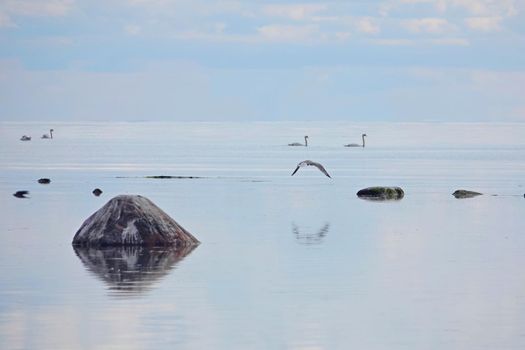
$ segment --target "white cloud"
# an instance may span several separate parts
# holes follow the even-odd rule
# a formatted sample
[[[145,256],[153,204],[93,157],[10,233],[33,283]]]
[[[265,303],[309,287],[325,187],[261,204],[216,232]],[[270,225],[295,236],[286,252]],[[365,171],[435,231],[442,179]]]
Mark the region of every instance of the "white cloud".
[[[38,17],[59,17],[67,15],[74,5],[74,0],[4,0],[0,2],[0,28],[13,27],[17,27],[16,23],[14,22],[13,17],[19,16]]]
[[[478,15],[492,15],[497,14],[505,16],[512,16],[518,13],[515,7],[515,0],[496,0],[498,1],[490,0],[447,0],[451,5],[456,7],[460,7],[466,10],[471,14]]]
[[[341,41],[345,41],[351,38],[352,34],[349,32],[336,32],[335,34],[335,38]]]
[[[502,17],[470,17],[465,19],[465,22],[468,28],[479,31],[490,32],[497,31],[501,29],[500,24],[502,20]]]
[[[14,27],[16,26],[8,15],[2,12],[0,12],[0,28],[4,27]]]
[[[142,29],[140,26],[136,25],[127,25],[124,27],[124,31],[129,35],[133,36],[140,35],[142,31]]]
[[[419,5],[426,5],[431,8],[435,9],[439,13],[443,13],[455,10],[461,10],[466,11],[469,15],[480,16],[493,16],[495,15],[507,17],[513,16],[518,13],[517,6],[517,0],[389,0],[382,3],[379,11],[382,16],[389,16],[393,10],[408,6]]]
[[[386,46],[419,46],[423,45],[440,46],[469,46],[469,41],[464,38],[448,38],[426,39],[411,39],[400,38],[396,39],[375,39],[367,41],[372,44]]]
[[[436,39],[430,39],[429,38],[428,43],[435,45],[448,46],[469,46],[470,44],[471,43],[467,40],[469,39],[461,38],[440,38]]]
[[[10,15],[21,16],[44,17],[55,17],[67,15],[74,5],[74,0],[5,0],[0,5],[0,10],[2,10]]]
[[[424,33],[441,34],[450,31],[453,27],[448,21],[447,19],[441,18],[421,18],[419,19],[404,20],[401,23],[402,26],[412,32],[417,33]]]
[[[312,41],[316,39],[319,33],[319,27],[316,25],[283,25],[273,24],[259,27],[257,31],[260,36],[264,41],[279,42],[305,42]]]
[[[404,39],[376,39],[368,41],[373,44],[387,46],[411,46],[416,44],[416,40]]]
[[[383,2],[379,7],[379,11],[380,15],[386,17],[390,15],[392,11],[398,8],[409,5],[424,4],[432,4],[433,0],[390,0]]]
[[[368,34],[376,34],[380,32],[380,27],[379,25],[373,18],[369,17],[365,17],[360,19],[356,22],[356,29],[360,32]]]
[[[275,17],[282,17],[297,21],[304,20],[310,20],[316,14],[326,9],[326,5],[320,4],[293,4],[281,5],[274,4],[270,5],[267,5],[262,8],[262,13],[265,15]]]

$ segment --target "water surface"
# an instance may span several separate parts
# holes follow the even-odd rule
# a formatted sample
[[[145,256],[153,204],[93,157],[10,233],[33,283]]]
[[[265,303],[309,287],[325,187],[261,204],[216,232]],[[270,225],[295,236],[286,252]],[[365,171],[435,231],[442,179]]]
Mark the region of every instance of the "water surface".
[[[0,123],[0,239],[0,349],[350,349],[523,349],[525,345],[525,281],[520,268],[525,265],[525,239],[522,221],[525,205],[525,124],[202,123],[81,123],[74,124]],[[203,242],[193,251],[176,253],[163,250],[121,249],[96,251],[72,249],[71,239],[83,220],[117,194],[140,194],[149,198]],[[396,185],[405,189],[405,199],[393,202],[369,202],[354,196],[359,189],[375,185]],[[334,179],[330,180],[315,169],[302,169],[293,177],[289,176],[297,163],[308,158],[322,163]],[[486,194],[476,198],[457,200],[450,194],[461,187]],[[367,148],[343,148],[342,144],[359,142],[362,132],[368,133]],[[195,179],[150,179],[151,175],[199,176]],[[285,146],[291,142],[301,142],[309,134],[310,148]],[[30,199],[18,199],[11,195],[18,190],[30,190]],[[53,141],[37,138],[51,127],[55,129]],[[40,177],[52,178],[49,186],[36,183]],[[90,193],[96,186],[105,192],[98,198]],[[34,137],[30,142],[18,141],[23,133]]]

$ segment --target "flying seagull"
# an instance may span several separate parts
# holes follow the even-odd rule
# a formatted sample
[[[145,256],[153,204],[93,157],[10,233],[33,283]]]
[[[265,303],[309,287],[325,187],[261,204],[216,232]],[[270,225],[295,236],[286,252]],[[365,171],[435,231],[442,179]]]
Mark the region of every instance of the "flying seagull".
[[[310,160],[306,160],[299,163],[294,171],[291,175],[293,176],[299,169],[299,168],[309,166],[314,166],[316,167],[328,177],[331,178],[331,177],[325,169],[320,163],[314,162]]]

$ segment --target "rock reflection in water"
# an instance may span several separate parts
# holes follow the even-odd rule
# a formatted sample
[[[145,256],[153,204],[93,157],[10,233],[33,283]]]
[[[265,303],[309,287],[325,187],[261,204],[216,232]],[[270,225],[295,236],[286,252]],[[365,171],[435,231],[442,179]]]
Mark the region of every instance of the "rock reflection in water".
[[[128,295],[140,295],[152,289],[154,284],[173,269],[178,262],[191,253],[195,246],[182,247],[175,250],[174,248],[151,248],[136,246],[131,247],[110,247],[100,248],[74,247],[75,252],[87,269],[108,284],[110,291],[117,295],[125,296]]]
[[[318,231],[312,232],[308,232],[303,229],[302,232],[298,225],[294,223],[292,225],[292,230],[297,240],[301,244],[308,245],[321,244],[328,233],[330,227],[330,223],[325,223]]]

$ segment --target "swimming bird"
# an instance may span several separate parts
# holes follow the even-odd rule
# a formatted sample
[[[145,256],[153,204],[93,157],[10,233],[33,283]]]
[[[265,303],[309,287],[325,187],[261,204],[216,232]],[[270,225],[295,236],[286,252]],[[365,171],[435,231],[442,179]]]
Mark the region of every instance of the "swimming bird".
[[[53,133],[54,129],[50,129],[49,134],[44,134],[40,137],[43,139],[52,139],[53,137]]]
[[[31,139],[31,137],[26,135],[24,135],[19,139],[22,141],[30,141]]]
[[[93,195],[97,196],[97,197],[101,195],[104,192],[98,188],[97,188],[92,191]]]
[[[291,175],[292,176],[300,169],[298,168],[309,166],[314,166],[316,167],[323,173],[328,177],[331,178],[331,177],[326,170],[320,163],[314,162],[310,160],[306,160],[299,163],[294,171]]]
[[[365,145],[365,137],[367,136],[366,134],[362,134],[362,144],[355,144],[357,143],[347,144],[343,146],[345,147],[363,147],[364,149]]]
[[[291,143],[287,145],[289,146],[303,146],[307,147],[308,145],[308,138],[309,138],[308,136],[304,136],[305,143],[304,144],[297,142]]]
[[[23,190],[19,191],[18,191],[13,194],[13,196],[17,197],[18,198],[29,198],[25,196],[29,194],[29,191]]]
[[[48,178],[40,178],[39,180],[38,178],[38,183],[43,184],[47,184],[51,183],[51,180]]]

